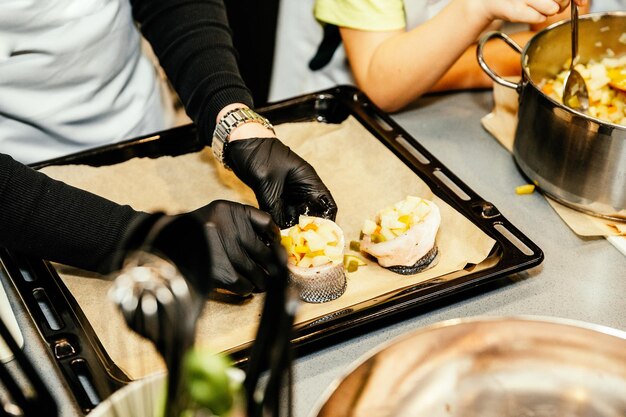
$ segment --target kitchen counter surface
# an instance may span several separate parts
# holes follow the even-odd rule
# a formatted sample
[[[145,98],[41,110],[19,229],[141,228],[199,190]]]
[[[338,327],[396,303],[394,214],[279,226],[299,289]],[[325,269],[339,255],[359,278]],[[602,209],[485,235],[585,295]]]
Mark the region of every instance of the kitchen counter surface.
[[[413,316],[404,315],[401,320],[310,354],[297,360],[295,368],[296,388],[295,417],[306,417],[332,382],[348,370],[351,363],[384,342],[410,331],[444,320],[476,316],[536,315],[574,319],[626,330],[626,258],[603,238],[580,238],[567,227],[539,193],[519,196],[514,188],[527,182],[516,167],[512,157],[480,124],[480,118],[490,112],[492,105],[491,91],[436,95],[423,98],[411,108],[392,117],[396,121],[464,182],[484,199],[491,202],[517,227],[544,251],[545,261],[538,267],[510,277],[507,283],[482,294]]]
[[[359,329],[348,338],[338,334],[327,346],[301,354],[295,362],[295,417],[307,417],[334,380],[348,370],[352,362],[379,345],[404,333],[447,319],[480,316],[536,315],[574,319],[626,330],[626,258],[603,238],[580,238],[567,227],[539,193],[515,195],[515,187],[526,182],[516,167],[510,154],[480,126],[480,118],[490,111],[492,105],[491,92],[484,91],[436,95],[423,98],[413,107],[393,116],[396,121],[482,198],[493,203],[509,220],[544,251],[545,261],[538,267],[509,277],[502,282],[445,305],[390,319],[369,328]],[[59,382],[59,374],[49,360],[38,337],[6,277],[1,276],[25,337],[25,349],[47,381],[54,384],[54,391],[61,409],[60,416],[71,417],[80,415],[69,399],[67,392]]]

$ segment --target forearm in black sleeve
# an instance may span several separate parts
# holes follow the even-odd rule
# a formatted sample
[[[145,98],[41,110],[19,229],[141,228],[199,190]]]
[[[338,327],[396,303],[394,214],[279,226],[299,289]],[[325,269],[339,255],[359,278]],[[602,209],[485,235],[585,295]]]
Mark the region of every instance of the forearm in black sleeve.
[[[14,251],[98,272],[109,272],[112,266],[111,262],[118,242],[122,239],[130,224],[139,221],[147,215],[133,210],[128,206],[121,206],[103,198],[52,179],[17,162],[7,155],[0,154],[0,245]]]
[[[140,25],[142,33],[150,43],[167,75],[182,100],[187,112],[197,125],[202,139],[210,143],[217,115],[224,106],[238,102],[252,106],[252,98],[240,75],[223,0],[131,0],[134,18]]]

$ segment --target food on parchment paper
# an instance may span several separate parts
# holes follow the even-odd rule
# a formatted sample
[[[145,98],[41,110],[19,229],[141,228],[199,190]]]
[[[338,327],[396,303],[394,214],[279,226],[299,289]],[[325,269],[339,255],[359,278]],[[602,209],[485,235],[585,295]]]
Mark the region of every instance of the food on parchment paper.
[[[287,251],[288,259],[289,278],[299,289],[301,299],[307,302],[320,303],[336,299],[344,293],[346,288],[346,280],[343,263],[344,241],[344,234],[337,224],[330,220],[321,218],[301,215],[297,224],[290,228],[281,231],[281,242]]]
[[[438,252],[435,238],[441,221],[440,210],[434,202],[417,197],[409,196],[405,199],[378,212],[374,220],[366,219],[363,225],[360,250],[374,256],[380,265],[394,272],[405,275],[415,274],[435,265]]]
[[[583,76],[589,93],[589,115],[615,124],[626,125],[626,55],[618,58],[609,56],[604,58],[599,62],[591,60],[586,64],[575,64],[575,69]],[[541,91],[561,104],[565,80],[569,72],[569,61],[564,69],[552,79],[544,79],[538,84]],[[577,103],[562,103],[571,107],[577,107]]]

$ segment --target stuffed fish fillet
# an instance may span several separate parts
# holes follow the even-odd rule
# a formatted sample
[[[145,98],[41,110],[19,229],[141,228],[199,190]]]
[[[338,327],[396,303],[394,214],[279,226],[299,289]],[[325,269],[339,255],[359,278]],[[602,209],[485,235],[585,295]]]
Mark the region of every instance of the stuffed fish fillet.
[[[329,301],[337,298],[345,292],[346,286],[346,279],[343,264],[343,256],[345,240],[342,229],[331,220],[308,216],[300,216],[298,224],[292,227],[281,231],[281,242],[288,254],[288,265],[290,281],[298,288],[302,300],[307,302],[318,303]]]
[[[441,221],[440,210],[434,202],[409,195],[405,200],[398,202],[394,206],[383,209],[377,214],[375,220],[366,220],[363,226],[360,246],[361,250],[374,256],[380,265],[398,273],[407,275],[417,273],[435,265],[438,252],[436,241],[436,237]]]

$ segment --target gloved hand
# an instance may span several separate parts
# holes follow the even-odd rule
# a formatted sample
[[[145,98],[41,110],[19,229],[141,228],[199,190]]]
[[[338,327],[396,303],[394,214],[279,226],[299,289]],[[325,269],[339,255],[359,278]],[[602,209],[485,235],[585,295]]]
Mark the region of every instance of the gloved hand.
[[[217,287],[223,288],[243,296],[248,295],[256,289],[262,291],[266,289],[267,280],[277,275],[282,268],[286,268],[286,254],[280,243],[280,232],[277,226],[268,214],[251,206],[223,200],[217,200],[192,212],[207,224],[206,230],[211,258],[211,275]]]
[[[270,213],[275,222],[283,229],[296,223],[299,215],[304,214],[327,218],[334,220],[337,212],[337,206],[330,192],[310,165],[276,138],[252,138],[232,141],[227,145],[225,158],[226,162],[237,176],[254,191],[261,210]]]

